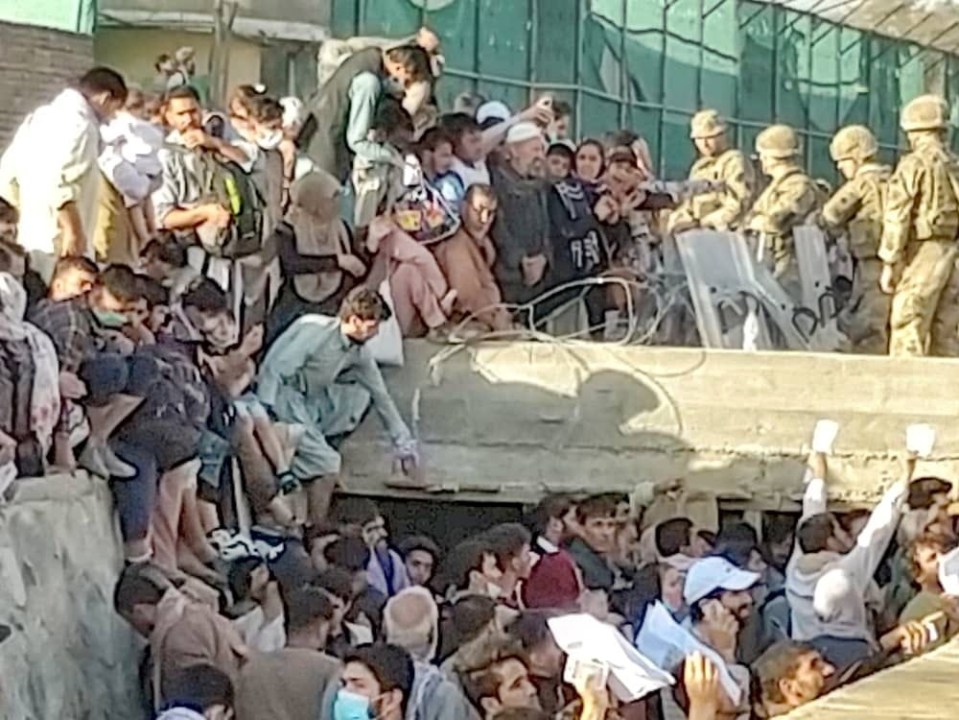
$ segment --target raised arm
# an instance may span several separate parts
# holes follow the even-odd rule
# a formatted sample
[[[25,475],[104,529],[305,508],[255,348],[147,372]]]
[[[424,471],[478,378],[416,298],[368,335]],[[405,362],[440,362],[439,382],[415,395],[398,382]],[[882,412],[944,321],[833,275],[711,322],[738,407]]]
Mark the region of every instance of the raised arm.
[[[904,464],[903,477],[895,483],[886,491],[859,535],[852,550],[841,558],[840,563],[859,584],[864,590],[875,573],[896,531],[908,491],[908,486],[915,469],[915,456],[909,455]]]
[[[531,121],[546,126],[553,118],[553,112],[550,106],[545,103],[544,97],[532,105],[516,115],[483,131],[482,136],[483,153],[488,153],[495,149],[504,140],[509,129],[518,123],[524,121]]]

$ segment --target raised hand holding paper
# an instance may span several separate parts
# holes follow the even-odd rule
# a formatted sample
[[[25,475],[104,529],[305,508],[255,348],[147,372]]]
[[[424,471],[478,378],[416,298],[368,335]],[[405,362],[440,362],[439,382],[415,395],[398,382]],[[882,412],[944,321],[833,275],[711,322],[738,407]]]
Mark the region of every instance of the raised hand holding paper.
[[[936,431],[931,425],[918,423],[908,426],[906,432],[906,446],[909,451],[915,453],[918,457],[925,458],[930,456],[934,447],[936,438]]]
[[[834,444],[839,430],[839,426],[838,422],[827,419],[820,419],[817,423],[814,430],[812,444],[812,448],[815,452],[825,454],[831,454],[833,450]]]

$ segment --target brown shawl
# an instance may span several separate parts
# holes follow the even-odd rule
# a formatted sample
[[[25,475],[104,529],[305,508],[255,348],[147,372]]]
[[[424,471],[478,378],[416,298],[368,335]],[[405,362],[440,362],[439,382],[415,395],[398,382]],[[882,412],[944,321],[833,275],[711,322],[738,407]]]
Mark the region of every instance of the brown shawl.
[[[295,182],[291,189],[291,202],[286,219],[293,228],[296,239],[296,249],[299,254],[308,257],[333,257],[350,252],[348,231],[339,217],[340,184],[331,174],[318,170],[305,175]],[[335,293],[341,285],[343,274],[338,270],[295,276],[293,280],[297,294],[304,299],[313,302],[321,302]]]

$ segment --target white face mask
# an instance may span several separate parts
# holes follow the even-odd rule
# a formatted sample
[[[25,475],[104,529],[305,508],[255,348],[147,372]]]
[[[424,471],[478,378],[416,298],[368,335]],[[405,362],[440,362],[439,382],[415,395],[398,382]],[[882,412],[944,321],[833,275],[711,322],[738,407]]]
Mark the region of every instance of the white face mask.
[[[264,136],[259,139],[258,142],[259,147],[265,150],[275,150],[283,140],[283,134],[281,130],[275,130]]]

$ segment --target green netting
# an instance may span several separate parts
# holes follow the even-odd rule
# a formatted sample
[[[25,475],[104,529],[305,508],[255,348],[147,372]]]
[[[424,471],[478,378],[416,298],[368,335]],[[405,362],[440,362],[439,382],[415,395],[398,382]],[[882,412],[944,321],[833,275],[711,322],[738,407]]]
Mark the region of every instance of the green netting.
[[[804,138],[806,163],[813,173],[833,180],[835,172],[827,151],[830,137],[842,124],[865,123],[877,134],[885,157],[891,161],[902,140],[898,127],[898,110],[904,102],[925,91],[941,91],[951,99],[959,96],[959,58],[829,22],[767,3],[744,0],[333,0],[334,34],[403,35],[426,23],[441,35],[448,66],[439,89],[441,102],[449,104],[456,95],[467,90],[500,99],[517,108],[545,90],[573,103],[578,134],[591,137],[626,125],[644,134],[662,174],[670,178],[684,175],[695,153],[688,137],[688,119],[700,107],[714,107],[726,116],[740,146],[751,151],[757,132],[774,121],[792,124]]]
[[[88,35],[93,33],[95,16],[95,0],[4,0],[0,5],[0,21],[38,26]]]

